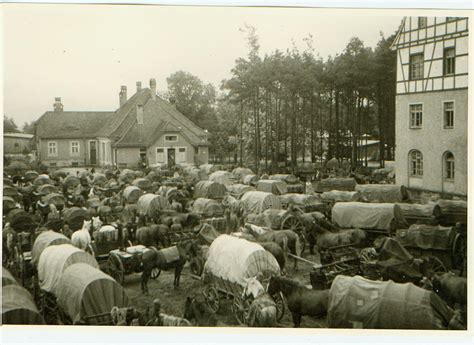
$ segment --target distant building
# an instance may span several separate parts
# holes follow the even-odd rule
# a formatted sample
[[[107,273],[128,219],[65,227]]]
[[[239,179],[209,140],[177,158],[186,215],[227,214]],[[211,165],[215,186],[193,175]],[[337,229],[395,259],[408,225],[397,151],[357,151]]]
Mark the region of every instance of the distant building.
[[[48,111],[37,121],[36,132],[39,159],[48,166],[102,166],[117,165],[122,168],[127,167],[136,168],[141,161],[146,161],[148,165],[163,164],[204,164],[208,162],[208,133],[196,125],[177,110],[173,101],[169,102],[156,95],[156,80],[150,79],[150,88],[142,88],[141,83],[137,81],[137,91],[129,100],[127,96],[127,88],[123,85],[119,94],[120,106],[115,112],[96,112],[64,111],[60,98],[56,98],[53,111]]]
[[[392,47],[397,50],[396,143],[396,183],[418,189],[467,195],[467,125],[468,103],[468,19],[459,17],[405,17]]]
[[[3,138],[4,138],[3,142],[4,148],[4,155],[9,156],[20,156],[27,155],[31,153],[33,149],[33,135],[29,134],[21,133],[4,133]]]

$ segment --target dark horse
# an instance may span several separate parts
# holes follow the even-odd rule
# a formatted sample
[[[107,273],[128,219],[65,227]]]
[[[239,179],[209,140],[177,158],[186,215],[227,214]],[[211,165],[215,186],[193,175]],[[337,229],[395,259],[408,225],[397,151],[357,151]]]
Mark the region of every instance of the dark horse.
[[[327,313],[329,294],[329,290],[315,290],[308,288],[297,281],[284,277],[277,277],[275,276],[270,279],[267,290],[270,295],[273,296],[281,291],[285,297],[288,308],[292,314],[294,325],[294,327],[299,327],[301,323],[301,319],[303,315],[307,315],[317,317],[324,317]]]
[[[194,321],[195,326],[217,326],[217,321],[215,313],[211,309],[205,301],[200,301],[194,297],[190,297],[188,296],[185,303],[184,309],[184,313],[183,318],[184,318],[190,321]]]
[[[166,253],[164,252],[174,247],[158,250],[152,247],[143,252],[141,260],[143,271],[141,279],[141,287],[143,293],[148,293],[148,288],[147,284],[153,269],[159,269],[158,273],[155,278],[157,278],[160,274],[162,269],[167,270],[165,269],[175,268],[174,281],[174,286],[175,288],[179,287],[180,278],[183,267],[188,259],[188,255],[194,245],[194,241],[183,241],[176,244],[177,255],[176,258],[171,261],[167,260]]]

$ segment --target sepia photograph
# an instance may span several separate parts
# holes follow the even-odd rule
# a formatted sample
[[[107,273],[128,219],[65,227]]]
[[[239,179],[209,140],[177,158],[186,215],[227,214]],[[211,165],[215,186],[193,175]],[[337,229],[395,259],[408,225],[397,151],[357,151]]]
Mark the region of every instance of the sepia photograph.
[[[471,11],[271,7],[3,3],[3,110],[2,325],[48,325],[50,336],[66,326],[174,327],[223,327],[394,330],[443,330],[450,334],[468,333],[468,95],[469,26]]]

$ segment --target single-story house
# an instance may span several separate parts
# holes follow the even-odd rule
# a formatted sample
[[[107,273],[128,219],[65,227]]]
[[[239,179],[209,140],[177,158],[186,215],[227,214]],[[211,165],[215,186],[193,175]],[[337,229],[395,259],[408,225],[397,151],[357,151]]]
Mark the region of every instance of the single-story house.
[[[30,154],[33,148],[33,135],[24,133],[4,133],[3,137],[4,155],[12,156]]]

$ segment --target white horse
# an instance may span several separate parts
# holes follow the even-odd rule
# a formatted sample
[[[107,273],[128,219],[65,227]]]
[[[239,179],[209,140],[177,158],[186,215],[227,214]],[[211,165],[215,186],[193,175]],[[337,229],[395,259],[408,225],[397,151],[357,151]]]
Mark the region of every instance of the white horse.
[[[83,226],[81,229],[74,232],[71,237],[71,244],[80,249],[87,251],[93,252],[91,245],[91,241],[90,230],[92,221],[84,220]]]

